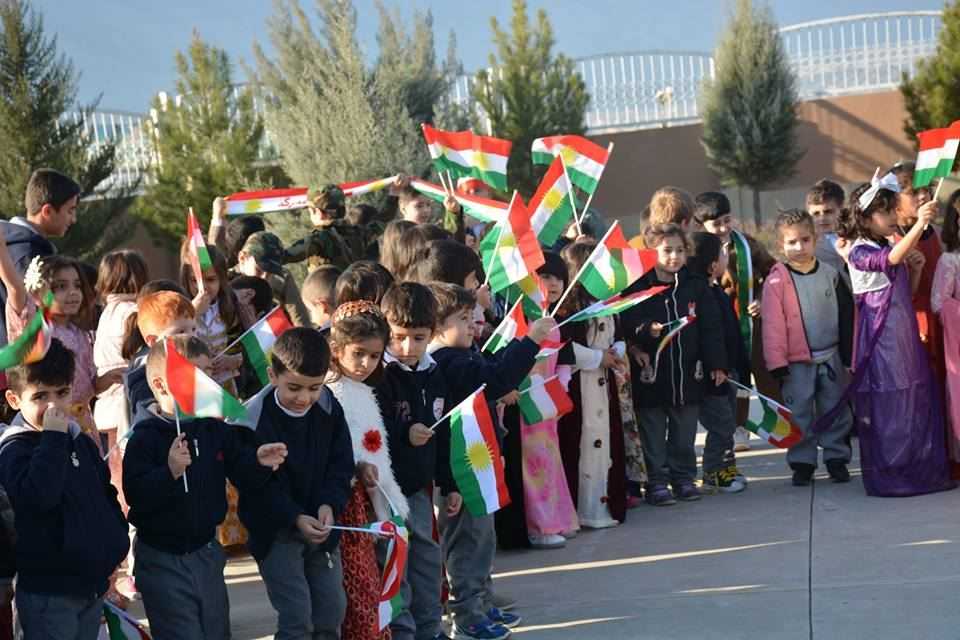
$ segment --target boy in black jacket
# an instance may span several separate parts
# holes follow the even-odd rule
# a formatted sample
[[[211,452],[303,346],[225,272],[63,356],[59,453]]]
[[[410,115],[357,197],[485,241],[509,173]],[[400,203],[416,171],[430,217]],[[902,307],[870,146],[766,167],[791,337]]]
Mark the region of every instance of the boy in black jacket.
[[[147,378],[157,403],[140,409],[123,460],[123,489],[129,505],[129,520],[136,528],[134,572],[154,640],[218,640],[230,638],[228,595],[223,576],[225,554],[216,539],[216,527],[224,520],[227,508],[225,481],[228,477],[241,492],[266,484],[274,470],[283,462],[287,450],[283,444],[270,444],[254,449],[243,430],[212,418],[180,418],[179,431],[174,416],[177,406],[168,386],[166,372],[167,357],[164,340],[152,346],[145,365]],[[196,337],[180,336],[169,339],[174,347],[201,370],[209,367],[211,358],[206,345]]]
[[[248,421],[258,442],[283,441],[289,453],[285,463],[265,489],[240,494],[239,517],[249,532],[248,547],[256,560],[270,600],[278,615],[277,639],[337,639],[346,609],[338,531],[330,529],[348,501],[355,468],[350,434],[340,405],[324,384],[330,361],[330,349],[324,337],[315,329],[300,327],[285,331],[275,343],[271,355],[270,384],[248,402]]]
[[[0,478],[15,511],[17,580],[16,599],[18,617],[26,639],[95,640],[98,636],[104,596],[108,588],[108,579],[127,553],[129,546],[126,526],[108,470],[93,440],[83,434],[67,416],[75,365],[73,354],[56,338],[41,361],[8,369],[6,399],[19,412],[0,438]]]
[[[428,429],[450,409],[445,403],[446,384],[433,359],[426,351],[436,327],[436,302],[429,289],[421,284],[405,282],[394,286],[384,296],[380,306],[391,328],[391,338],[384,357],[385,363],[383,375],[375,391],[389,437],[389,448],[396,478],[408,500],[410,511],[408,522],[410,537],[407,570],[401,589],[404,610],[390,625],[396,640],[429,640],[446,637],[441,632],[441,588],[442,558],[439,545],[433,538],[433,489],[435,481],[446,498],[448,517],[457,516],[463,501],[455,486],[449,462],[449,426],[441,423],[434,432]]]
[[[664,224],[649,228],[646,233],[646,246],[657,250],[657,266],[628,289],[632,293],[660,285],[669,285],[668,289],[632,308],[624,314],[623,325],[627,339],[631,344],[633,394],[648,474],[646,498],[651,505],[660,506],[675,504],[675,498],[686,501],[699,500],[701,493],[694,483],[696,472],[695,440],[701,396],[704,384],[726,385],[727,360],[719,311],[706,279],[692,274],[685,267],[688,245],[687,236],[677,224]],[[684,328],[657,354],[660,341],[673,327],[686,322]],[[666,486],[669,479],[674,493]]]
[[[557,323],[552,318],[543,318],[532,323],[527,336],[519,340],[514,340],[495,358],[488,359],[472,349],[475,327],[473,315],[476,304],[476,295],[456,284],[435,283],[429,286],[437,302],[438,328],[428,349],[447,385],[446,407],[455,407],[485,383],[486,398],[498,399],[516,389],[533,367],[540,345]],[[440,525],[444,557],[451,590],[450,607],[458,637],[491,639],[508,637],[510,633],[507,627],[519,624],[521,618],[492,606],[487,588],[491,576],[496,548],[496,538],[493,514],[476,515],[464,510],[454,517],[445,517],[441,507]]]

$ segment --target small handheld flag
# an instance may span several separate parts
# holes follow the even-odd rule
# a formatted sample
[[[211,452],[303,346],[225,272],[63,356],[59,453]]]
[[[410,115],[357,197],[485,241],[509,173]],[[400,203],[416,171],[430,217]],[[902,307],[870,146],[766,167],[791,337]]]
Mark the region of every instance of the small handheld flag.
[[[211,257],[204,240],[203,234],[197,221],[192,208],[189,208],[187,219],[187,231],[189,252],[189,256],[198,291],[204,291],[204,273],[213,267]]]
[[[518,403],[518,407],[526,424],[532,425],[560,417],[573,410],[573,403],[558,376],[554,376],[534,385],[529,377],[521,387]]]
[[[278,305],[237,339],[241,344],[247,356],[247,360],[256,373],[261,384],[265,386],[269,383],[268,371],[268,356],[276,340],[287,330],[293,327],[282,306]],[[226,348],[221,355],[229,350],[235,342]]]
[[[48,291],[43,301],[21,335],[15,340],[0,349],[0,370],[8,369],[21,364],[29,364],[43,359],[49,349],[52,337],[52,332],[48,320],[49,309],[52,304],[53,298],[52,292]]]
[[[447,132],[425,124],[421,127],[437,172],[449,171],[455,178],[468,177],[476,177],[498,191],[507,191],[507,164],[512,147],[511,141],[475,134],[471,131]]]
[[[132,616],[108,601],[103,602],[103,623],[99,637],[111,640],[151,640],[151,636],[147,632]]]
[[[170,392],[176,402],[178,412],[186,416],[199,418],[238,419],[246,417],[246,410],[239,400],[227,392],[211,378],[178,352],[171,339],[168,338],[165,343],[167,356],[166,373],[167,384]]]
[[[745,427],[750,431],[778,448],[788,449],[802,440],[803,436],[803,431],[796,423],[791,411],[770,398],[758,393],[754,389],[733,380],[728,379],[729,383],[740,389],[757,395],[757,403],[751,402],[748,416]]]

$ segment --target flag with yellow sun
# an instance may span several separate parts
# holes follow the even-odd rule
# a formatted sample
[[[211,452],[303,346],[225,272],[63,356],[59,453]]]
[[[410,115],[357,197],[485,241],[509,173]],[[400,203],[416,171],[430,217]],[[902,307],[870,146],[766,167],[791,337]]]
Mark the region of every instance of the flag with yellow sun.
[[[500,449],[496,438],[494,425],[482,387],[458,405],[450,414],[451,444],[450,461],[451,469],[467,510],[475,517],[490,514],[509,504],[510,498],[505,481]]]

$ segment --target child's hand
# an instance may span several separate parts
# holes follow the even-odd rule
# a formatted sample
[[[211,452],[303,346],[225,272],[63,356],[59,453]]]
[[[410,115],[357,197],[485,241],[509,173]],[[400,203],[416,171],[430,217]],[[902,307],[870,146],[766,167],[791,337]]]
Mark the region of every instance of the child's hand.
[[[409,177],[403,174],[398,174],[394,182],[391,186],[389,191],[390,195],[397,195],[403,190],[409,187],[411,181]]]
[[[516,405],[519,399],[519,391],[515,390],[508,393],[499,399],[498,402],[506,406],[511,406]]]
[[[202,315],[209,307],[213,301],[213,297],[205,290],[198,290],[198,292],[193,299],[192,302],[197,315]]]
[[[652,322],[649,326],[649,332],[652,338],[658,338],[661,336],[663,329],[663,325],[658,322]]]
[[[606,369],[620,369],[622,366],[622,361],[615,349],[611,348],[604,352],[600,367]]]
[[[307,542],[319,544],[326,540],[329,535],[329,529],[325,530],[317,518],[306,515],[301,515],[297,517],[295,524],[299,532]]]
[[[107,372],[102,375],[97,377],[95,383],[95,388],[98,393],[106,390],[116,384],[122,384],[123,380],[123,376],[126,371],[126,367],[118,367]]]
[[[185,472],[186,468],[190,465],[192,461],[185,433],[182,433],[175,438],[169,450],[168,457],[168,466],[174,479],[179,479]]]
[[[379,479],[378,470],[376,465],[359,461],[356,468],[356,475],[365,487],[372,488],[377,486]]]
[[[49,403],[43,414],[42,423],[42,427],[43,431],[50,431],[62,433],[67,433],[69,425],[69,419],[66,413],[62,410]]]
[[[537,320],[530,325],[528,336],[535,342],[539,344],[545,340],[556,327],[556,320],[552,317],[544,317]]]
[[[433,436],[434,432],[420,422],[411,426],[409,433],[409,439],[412,446],[417,447],[425,445]]]
[[[321,536],[318,542],[321,543],[325,541],[329,536],[331,531],[330,527],[335,524],[332,508],[328,505],[321,505],[318,510],[318,522],[321,532]]]
[[[239,375],[239,370],[243,363],[243,356],[239,354],[234,355],[223,355],[212,362],[214,377],[221,378],[222,374],[229,372],[232,374],[227,377],[232,378]]]
[[[492,302],[489,284],[484,284],[477,289],[476,292],[477,303],[485,310],[490,310],[492,306]]]
[[[462,495],[457,492],[452,492],[447,495],[446,506],[446,513],[448,517],[454,517],[458,515],[462,507],[463,502]]]
[[[629,349],[629,353],[637,364],[642,368],[646,368],[650,366],[650,355],[637,346],[631,346]]]
[[[933,200],[922,205],[917,212],[918,216],[916,224],[925,227],[933,221],[938,212],[938,205],[937,201]]]
[[[227,214],[227,201],[222,197],[217,196],[213,201],[212,207],[211,226],[222,226]]]
[[[718,369],[711,372],[711,379],[714,381],[715,385],[719,387],[727,381],[728,377],[726,372]]]
[[[759,316],[761,312],[761,306],[759,301],[755,300],[749,304],[747,308],[747,312],[749,316],[754,318]]]
[[[916,272],[922,271],[923,268],[926,262],[926,259],[922,252],[916,249],[912,249],[905,257],[905,261],[910,268]]]
[[[279,442],[275,443],[264,444],[257,449],[257,461],[261,466],[268,467],[275,471],[283,464],[288,454],[286,443]]]
[[[449,194],[444,198],[444,207],[446,211],[453,213],[458,213],[460,210],[460,205],[456,198],[453,195]]]

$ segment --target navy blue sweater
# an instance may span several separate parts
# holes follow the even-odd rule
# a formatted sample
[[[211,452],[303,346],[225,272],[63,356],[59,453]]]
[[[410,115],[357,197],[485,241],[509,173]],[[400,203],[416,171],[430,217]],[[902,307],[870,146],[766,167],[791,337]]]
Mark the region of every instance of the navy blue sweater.
[[[171,554],[191,553],[214,539],[216,527],[225,519],[227,508],[225,481],[228,477],[241,492],[264,485],[271,477],[271,469],[259,465],[249,430],[210,418],[181,420],[181,431],[186,434],[192,461],[186,472],[188,486],[185,492],[183,477],[174,479],[168,465],[169,450],[177,434],[175,420],[141,411],[135,424],[123,458],[123,488],[129,507],[129,521],[136,526],[138,538],[152,547]]]
[[[0,220],[0,226],[3,230],[8,252],[15,268],[22,278],[34,257],[44,257],[56,254],[56,249],[52,242],[38,232],[23,218],[18,216],[8,221]],[[0,314],[0,344],[6,344],[7,338],[5,319],[5,314]],[[7,292],[5,286],[0,281],[0,309],[4,308],[7,298]]]
[[[92,440],[73,426],[70,433],[26,430],[10,426],[0,445],[0,479],[14,508],[17,537],[15,554],[18,574],[18,589],[34,593],[85,596],[101,595],[107,591],[109,577],[124,558],[129,548],[128,529],[118,502],[116,489],[110,484],[109,472]]]
[[[255,491],[240,492],[239,517],[250,533],[248,546],[254,558],[261,559],[267,555],[277,534],[293,527],[301,514],[316,517],[320,506],[330,505],[336,518],[340,516],[348,501],[355,469],[350,433],[341,406],[326,388],[319,401],[301,418],[289,416],[277,405],[273,392],[265,395],[254,435],[258,443],[284,442],[289,450],[287,459],[267,485]],[[337,547],[340,531],[333,531],[319,549],[329,551]]]

